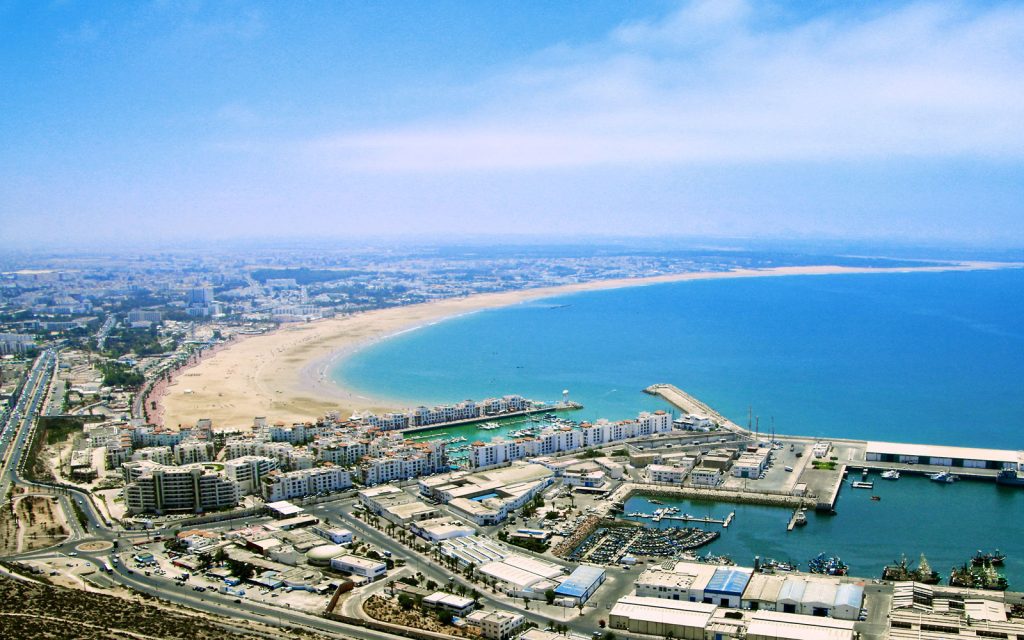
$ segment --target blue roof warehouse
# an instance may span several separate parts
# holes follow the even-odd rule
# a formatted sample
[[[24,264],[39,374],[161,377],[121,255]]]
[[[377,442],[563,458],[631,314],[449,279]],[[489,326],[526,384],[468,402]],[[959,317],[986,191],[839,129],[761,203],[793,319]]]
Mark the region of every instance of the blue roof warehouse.
[[[575,600],[575,604],[585,603],[604,581],[606,576],[605,570],[599,567],[580,565],[555,589],[556,595]]]

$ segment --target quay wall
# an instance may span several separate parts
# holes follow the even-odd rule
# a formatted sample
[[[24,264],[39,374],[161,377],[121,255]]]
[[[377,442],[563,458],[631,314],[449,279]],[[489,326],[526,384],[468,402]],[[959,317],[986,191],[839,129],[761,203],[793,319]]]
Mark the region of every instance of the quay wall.
[[[791,508],[815,507],[814,499],[782,493],[771,493],[724,489],[684,487],[649,484],[627,483],[617,490],[611,501],[624,503],[634,495],[644,495],[743,504],[750,504]]]

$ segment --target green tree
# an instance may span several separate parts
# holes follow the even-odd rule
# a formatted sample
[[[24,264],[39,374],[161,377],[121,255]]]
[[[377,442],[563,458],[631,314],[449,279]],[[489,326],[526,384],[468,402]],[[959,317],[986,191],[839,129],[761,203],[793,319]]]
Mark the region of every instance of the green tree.
[[[544,593],[545,598],[548,605],[553,605],[556,597],[556,592],[552,589],[547,589]]]
[[[453,614],[449,611],[444,609],[440,609],[437,614],[438,619],[442,624],[447,625],[451,624],[453,620]]]
[[[398,597],[398,602],[400,606],[403,610],[408,611],[412,609],[415,603],[414,597],[404,593],[400,593]]]

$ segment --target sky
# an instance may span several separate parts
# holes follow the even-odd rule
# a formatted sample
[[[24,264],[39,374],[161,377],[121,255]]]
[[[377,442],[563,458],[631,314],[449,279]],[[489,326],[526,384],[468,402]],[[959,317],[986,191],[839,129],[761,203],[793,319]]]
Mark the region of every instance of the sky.
[[[181,243],[190,239],[395,237],[447,240],[467,235],[567,239],[618,236],[899,240],[1024,247],[1024,2],[746,2],[739,0],[664,2],[494,0],[486,2],[290,2],[194,1],[116,2],[0,0],[0,240],[11,246],[144,242]]]

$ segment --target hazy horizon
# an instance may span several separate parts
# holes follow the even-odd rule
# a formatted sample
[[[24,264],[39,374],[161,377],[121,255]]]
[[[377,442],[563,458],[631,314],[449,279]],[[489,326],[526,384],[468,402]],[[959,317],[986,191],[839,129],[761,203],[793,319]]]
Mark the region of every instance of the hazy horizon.
[[[7,248],[154,245],[228,240],[442,242],[482,239],[597,241],[662,237],[809,243],[820,241],[998,249],[1024,247],[1024,4],[1017,2],[704,2],[619,3],[610,1],[554,4],[539,2],[284,5],[264,2],[115,4],[7,2],[0,5],[0,112],[0,223]]]

